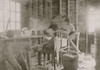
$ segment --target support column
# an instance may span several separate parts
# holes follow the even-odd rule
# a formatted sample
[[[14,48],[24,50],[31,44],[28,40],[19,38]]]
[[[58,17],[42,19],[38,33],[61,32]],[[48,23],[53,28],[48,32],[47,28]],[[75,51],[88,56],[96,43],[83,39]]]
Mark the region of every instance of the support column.
[[[60,15],[63,15],[62,10],[62,0],[60,0]]]

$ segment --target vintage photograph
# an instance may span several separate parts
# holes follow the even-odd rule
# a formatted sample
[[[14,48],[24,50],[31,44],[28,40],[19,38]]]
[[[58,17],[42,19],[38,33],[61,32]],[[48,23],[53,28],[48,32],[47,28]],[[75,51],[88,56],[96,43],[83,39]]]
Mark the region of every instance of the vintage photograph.
[[[99,70],[100,68],[100,51],[99,53],[100,45],[100,0],[0,0],[0,70]]]

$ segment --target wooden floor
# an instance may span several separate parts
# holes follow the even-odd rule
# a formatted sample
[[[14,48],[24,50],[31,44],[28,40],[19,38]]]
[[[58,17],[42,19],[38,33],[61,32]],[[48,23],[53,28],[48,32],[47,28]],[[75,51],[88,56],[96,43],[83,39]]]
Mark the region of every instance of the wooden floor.
[[[63,69],[63,67],[59,65],[58,67],[56,63],[55,66],[56,64],[56,68],[54,69],[53,62],[52,64],[51,60],[47,60],[47,57],[44,63],[43,54],[42,57],[41,64],[43,65],[38,65],[38,59],[37,55],[35,56],[31,59],[31,69],[33,69],[37,67],[45,67],[49,69],[50,70],[61,70]]]
[[[45,61],[45,64],[44,64],[43,55],[42,55],[42,62],[41,61],[42,65],[40,66],[38,65],[38,58],[37,55],[35,56],[31,59],[31,70],[32,70],[37,67],[38,68],[39,67],[47,68],[47,70],[64,70],[63,66],[61,66],[59,65],[58,67],[57,64],[55,64],[56,65],[56,68],[55,69],[51,62],[47,60],[47,57]],[[80,68],[78,67],[78,69],[77,70],[90,70],[91,69],[91,70],[95,70],[95,67],[86,68],[86,64],[88,66],[88,65],[91,65],[91,62],[92,62],[92,64],[93,64],[92,60],[91,61],[87,60],[87,57],[86,57],[85,63],[79,63],[79,65],[82,65],[82,67]],[[88,58],[89,59],[89,58]],[[87,63],[86,63],[87,62]],[[90,62],[90,63],[89,63]],[[92,68],[92,69],[91,68]]]

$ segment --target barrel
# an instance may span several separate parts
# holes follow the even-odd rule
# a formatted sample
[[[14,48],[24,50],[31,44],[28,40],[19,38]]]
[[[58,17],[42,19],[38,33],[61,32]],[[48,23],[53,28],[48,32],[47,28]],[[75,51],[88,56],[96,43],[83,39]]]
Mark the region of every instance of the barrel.
[[[76,55],[68,54],[64,54],[62,58],[62,64],[64,68],[64,70],[77,70],[78,66],[78,56]]]

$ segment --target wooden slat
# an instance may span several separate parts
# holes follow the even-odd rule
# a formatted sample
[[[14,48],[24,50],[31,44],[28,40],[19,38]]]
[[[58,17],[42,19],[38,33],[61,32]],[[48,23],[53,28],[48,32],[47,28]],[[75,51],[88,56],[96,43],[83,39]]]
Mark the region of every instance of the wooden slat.
[[[35,36],[23,37],[18,37],[14,38],[2,39],[5,40],[13,40],[16,39],[14,40],[19,39],[25,39],[34,38],[45,37],[43,35],[37,36],[33,35]]]

